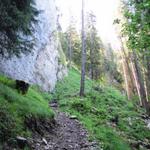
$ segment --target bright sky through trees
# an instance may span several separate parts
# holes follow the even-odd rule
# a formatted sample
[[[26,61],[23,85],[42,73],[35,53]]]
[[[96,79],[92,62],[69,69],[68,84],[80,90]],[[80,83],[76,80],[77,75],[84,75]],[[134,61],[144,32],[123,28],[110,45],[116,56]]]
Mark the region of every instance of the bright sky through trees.
[[[93,11],[97,18],[97,28],[101,37],[102,38],[104,42],[108,43],[109,42],[111,43],[113,48],[115,49],[119,49],[120,45],[117,39],[117,34],[116,36],[114,27],[115,28],[113,24],[113,20],[117,17],[115,15],[119,6],[119,0],[85,0],[85,6],[86,12]],[[64,31],[69,24],[69,23],[71,16],[73,16],[75,21],[76,23],[77,21],[77,28],[80,29],[81,29],[81,0],[56,0],[59,8],[62,15],[60,21],[60,22],[63,29]]]

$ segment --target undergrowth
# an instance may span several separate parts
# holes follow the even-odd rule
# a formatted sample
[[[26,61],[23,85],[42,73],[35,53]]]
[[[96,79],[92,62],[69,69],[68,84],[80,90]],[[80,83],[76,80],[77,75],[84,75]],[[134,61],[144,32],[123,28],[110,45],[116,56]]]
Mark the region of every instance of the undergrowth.
[[[26,127],[25,123],[25,119],[30,117],[37,118],[42,118],[40,119],[47,118],[51,119],[55,116],[54,115],[53,111],[49,108],[48,103],[48,94],[40,92],[38,88],[34,87],[31,87],[26,95],[23,95],[19,94],[15,88],[15,81],[12,80],[1,75],[0,78],[0,143],[6,142],[8,141],[15,142],[15,140],[16,136],[20,136],[27,137],[31,136],[31,134],[30,130]]]
[[[150,130],[146,129],[146,125],[141,116],[145,114],[144,110],[138,106],[136,100],[128,101],[125,96],[121,95],[119,91],[112,87],[103,86],[98,84],[90,79],[86,78],[85,87],[85,97],[79,97],[80,79],[80,72],[76,69],[71,69],[67,77],[62,81],[58,82],[55,91],[51,94],[42,92],[38,87],[31,87],[28,92],[25,96],[20,95],[15,88],[15,82],[3,76],[0,76],[0,143],[9,140],[13,141],[17,135],[26,137],[31,135],[31,132],[26,127],[24,123],[26,117],[45,118],[53,118],[54,114],[48,105],[49,100],[58,100],[61,110],[71,115],[75,115],[80,120],[83,125],[89,132],[89,140],[95,140],[99,143],[100,147],[106,150],[130,150],[134,147],[131,146],[132,141],[150,141]]]
[[[57,84],[55,92],[52,98],[58,100],[61,110],[77,117],[83,124],[88,130],[90,134],[90,140],[97,140],[101,148],[105,150],[131,150],[130,142],[131,140],[136,141],[145,139],[150,140],[150,130],[147,129],[145,124],[143,120],[141,119],[141,115],[145,113],[143,109],[137,106],[136,101],[128,101],[125,96],[121,95],[121,93],[117,90],[112,87],[101,86],[97,84],[93,81],[93,82],[87,78],[85,86],[86,88],[85,97],[79,97],[80,78],[80,74],[76,69],[71,69],[68,76],[62,81]],[[117,119],[115,123],[115,118]]]

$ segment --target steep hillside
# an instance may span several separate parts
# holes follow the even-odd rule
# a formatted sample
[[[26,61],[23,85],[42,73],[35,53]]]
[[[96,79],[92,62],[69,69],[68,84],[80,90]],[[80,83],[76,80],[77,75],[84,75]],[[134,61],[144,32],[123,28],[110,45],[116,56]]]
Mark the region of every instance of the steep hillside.
[[[100,85],[91,80],[87,78],[86,81],[86,90],[85,97],[79,97],[80,77],[80,72],[76,69],[71,69],[68,76],[62,81],[57,84],[55,91],[51,94],[41,92],[37,87],[31,87],[27,95],[22,96],[15,89],[15,82],[9,79],[2,76],[0,78],[0,139],[1,143],[7,142],[11,145],[16,145],[16,136],[29,137],[33,137],[35,141],[33,146],[38,144],[36,143],[40,139],[41,147],[45,147],[43,144],[42,138],[45,133],[48,141],[49,146],[59,147],[58,143],[59,140],[52,142],[58,135],[63,133],[63,137],[67,137],[67,139],[63,139],[63,143],[61,140],[61,144],[65,143],[69,140],[73,142],[70,136],[77,135],[74,133],[71,133],[67,129],[62,132],[58,132],[64,127],[58,125],[64,123],[65,125],[65,120],[59,119],[59,115],[64,116],[73,118],[73,120],[67,117],[68,122],[72,122],[68,124],[70,129],[77,126],[74,125],[74,120],[79,120],[82,124],[88,131],[90,136],[89,137],[89,141],[96,141],[100,148],[102,148],[105,150],[128,150],[135,149],[148,150],[150,147],[150,131],[147,127],[147,125],[145,122],[146,117],[144,110],[138,106],[136,100],[129,101],[118,91],[112,87],[108,87]],[[49,107],[48,103],[51,98],[52,103],[58,102],[57,115],[54,121],[54,113]],[[51,123],[55,121],[58,126],[53,128],[54,133],[48,132],[42,133],[44,130],[51,129]],[[77,134],[80,135],[80,130],[82,131],[82,125]],[[69,132],[69,137],[68,134],[64,131]],[[65,113],[62,115],[61,111]],[[55,143],[56,145],[50,145]],[[70,144],[75,144],[75,140],[74,143]]]
[[[105,87],[97,84],[88,79],[86,81],[86,96],[82,98],[78,96],[80,81],[80,75],[78,70],[73,69],[69,72],[69,76],[65,78],[65,80],[57,84],[55,92],[53,95],[53,99],[58,100],[60,105],[61,110],[77,117],[83,124],[87,128],[90,133],[91,137],[90,139],[96,139],[100,145],[100,147],[106,150],[119,150],[142,149],[149,149],[150,147],[149,142],[150,144],[150,130],[146,126],[146,124],[142,118],[146,117],[144,110],[137,105],[135,100],[129,102],[125,97],[121,95],[121,93],[112,87]]]
[[[49,123],[53,120],[54,116],[54,115],[53,111],[49,108],[48,104],[48,100],[49,98],[46,93],[42,93],[37,89],[39,88],[31,87],[30,89],[26,95],[22,95],[18,93],[18,92],[15,88],[15,83],[14,81],[3,76],[0,76],[0,143],[3,144],[7,142],[11,148],[11,145],[15,145],[17,136],[27,137],[31,137],[32,135],[32,131],[40,132],[40,124],[42,124],[44,129],[44,127],[43,123]],[[36,126],[36,121],[38,124],[37,128]]]

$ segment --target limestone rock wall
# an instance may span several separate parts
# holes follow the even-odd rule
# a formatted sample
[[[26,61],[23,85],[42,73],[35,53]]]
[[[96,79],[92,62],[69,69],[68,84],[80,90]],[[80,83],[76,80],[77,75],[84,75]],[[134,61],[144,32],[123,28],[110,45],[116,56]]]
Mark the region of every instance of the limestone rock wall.
[[[60,57],[61,53],[58,52],[62,49],[60,49],[59,41],[57,35],[57,15],[56,11],[55,0],[35,0],[37,9],[41,11],[41,12],[38,17],[39,22],[36,26],[35,24],[35,30],[34,37],[36,41],[36,43],[34,51],[28,55],[22,55],[20,58],[14,57],[9,60],[4,59],[0,58],[0,73],[4,74],[14,79],[22,80],[28,83],[33,84],[38,84],[42,89],[46,91],[50,91],[54,89],[56,82],[61,79],[67,74],[67,70],[64,64],[61,64],[59,60],[61,56]]]

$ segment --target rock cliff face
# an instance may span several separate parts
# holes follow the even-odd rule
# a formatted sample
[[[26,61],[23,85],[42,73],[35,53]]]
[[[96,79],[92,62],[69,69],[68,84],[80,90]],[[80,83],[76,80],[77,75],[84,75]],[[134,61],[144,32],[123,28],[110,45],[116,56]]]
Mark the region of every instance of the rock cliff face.
[[[36,42],[35,49],[28,55],[23,55],[19,58],[14,57],[9,60],[4,59],[0,59],[0,72],[14,79],[22,80],[28,83],[33,84],[38,84],[42,89],[46,91],[50,91],[54,89],[56,82],[62,78],[63,76],[67,74],[67,70],[64,63],[61,61],[62,55],[63,54],[59,42],[57,35],[57,16],[55,4],[55,0],[35,0],[37,9],[41,11],[41,12],[38,17],[39,22],[38,23],[35,27],[35,31],[34,35]]]

